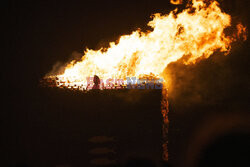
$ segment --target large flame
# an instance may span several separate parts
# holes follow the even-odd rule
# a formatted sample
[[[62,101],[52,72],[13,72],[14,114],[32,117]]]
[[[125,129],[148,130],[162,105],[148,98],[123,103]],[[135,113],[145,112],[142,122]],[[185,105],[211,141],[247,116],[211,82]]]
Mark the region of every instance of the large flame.
[[[151,76],[164,78],[163,71],[170,63],[181,59],[186,64],[195,63],[201,59],[207,58],[212,55],[215,51],[220,51],[222,55],[228,54],[231,48],[232,42],[240,38],[246,41],[246,28],[241,23],[236,26],[236,32],[230,36],[225,35],[225,29],[231,26],[231,16],[221,11],[218,2],[214,1],[210,3],[206,3],[201,0],[192,0],[182,12],[178,12],[178,8],[167,15],[162,15],[158,13],[153,15],[153,19],[148,24],[152,29],[152,31],[144,32],[137,30],[128,35],[121,36],[117,42],[111,42],[109,47],[98,50],[87,49],[82,57],[80,61],[73,61],[68,64],[62,74],[54,75],[48,75],[47,78],[58,77],[58,86],[72,87],[73,86],[87,88],[87,78],[97,75],[103,80],[114,79],[124,79],[127,77],[135,77],[140,78],[146,76]],[[166,85],[164,85],[162,93],[163,94],[162,103],[162,114],[164,119],[163,130],[163,159],[168,160],[167,140],[168,126],[168,106]],[[181,4],[183,0],[171,0],[171,4]]]
[[[104,80],[111,78],[116,78],[123,79],[127,77],[139,77],[146,74],[153,74],[158,77],[163,77],[162,73],[169,63],[174,62],[182,58],[185,64],[195,63],[199,59],[208,57],[218,50],[225,54],[229,53],[230,49],[230,45],[234,40],[233,36],[226,36],[224,30],[231,25],[231,16],[222,12],[219,6],[218,2],[214,1],[208,4],[200,0],[193,0],[192,3],[188,4],[186,9],[179,13],[178,13],[177,9],[171,12],[167,15],[162,15],[158,13],[153,15],[153,19],[147,24],[154,30],[147,32],[142,32],[141,30],[137,30],[128,35],[121,36],[117,43],[111,42],[109,47],[96,50],[87,49],[81,59],[81,61],[73,61],[67,65],[63,74],[57,75],[59,82],[65,83],[66,82],[72,83],[77,86],[87,87],[87,82],[86,78],[92,76],[97,75]],[[242,33],[244,29],[241,24],[237,27],[240,29],[238,33]]]

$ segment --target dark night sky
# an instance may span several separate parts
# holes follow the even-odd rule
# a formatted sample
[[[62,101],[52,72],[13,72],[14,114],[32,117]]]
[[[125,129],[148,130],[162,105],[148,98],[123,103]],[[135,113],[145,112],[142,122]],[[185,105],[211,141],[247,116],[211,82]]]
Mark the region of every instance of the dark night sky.
[[[6,108],[2,113],[4,132],[6,141],[9,141],[6,147],[8,160],[17,161],[18,158],[8,157],[13,152],[7,147],[15,143],[13,150],[19,150],[14,147],[26,148],[12,138],[16,136],[26,136],[16,126],[27,127],[28,123],[23,123],[22,120],[26,121],[35,118],[33,111],[36,107],[45,107],[40,103],[45,101],[41,99],[38,85],[39,79],[51,70],[53,65],[57,62],[67,62],[73,51],[81,52],[87,47],[95,50],[101,46],[106,45],[108,41],[114,41],[121,35],[130,33],[138,28],[143,30],[147,30],[146,24],[150,19],[150,15],[157,12],[166,13],[175,8],[168,0],[130,0],[122,1],[118,0],[114,1],[110,0],[103,1],[97,0],[58,1],[54,0],[46,1],[22,0],[24,1],[10,0],[4,5],[4,28],[7,28],[3,32],[6,45],[2,57],[2,85],[4,101]],[[201,62],[196,65],[187,67],[180,63],[172,63],[166,71],[174,83],[170,93],[170,109],[181,115],[191,111],[205,112],[209,110],[220,110],[225,107],[227,112],[238,108],[247,113],[249,112],[249,69],[250,65],[249,52],[249,40],[234,44],[232,51],[228,56],[221,56],[216,54],[207,60]],[[222,6],[224,10],[233,16],[233,19],[241,21],[249,27],[249,0],[244,0],[239,2],[223,0]],[[46,114],[42,117],[46,120]],[[175,149],[181,149],[178,147],[172,147]],[[30,131],[25,131],[25,133],[30,133]]]

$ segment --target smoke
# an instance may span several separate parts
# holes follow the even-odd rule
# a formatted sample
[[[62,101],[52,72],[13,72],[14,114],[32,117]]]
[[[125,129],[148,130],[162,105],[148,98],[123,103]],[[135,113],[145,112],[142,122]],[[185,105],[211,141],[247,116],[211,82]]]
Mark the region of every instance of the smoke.
[[[169,98],[171,106],[175,106],[176,109],[186,109],[195,106],[203,105],[216,106],[216,104],[221,103],[221,102],[225,104],[230,103],[230,101],[234,101],[238,98],[244,99],[249,81],[247,74],[247,69],[249,65],[248,61],[243,60],[248,60],[247,51],[245,54],[243,46],[247,50],[246,44],[235,50],[229,56],[221,56],[220,53],[216,53],[209,58],[202,60],[195,64],[186,65],[180,60],[176,62],[169,64],[164,73],[167,80]],[[239,52],[238,50],[243,50]]]
[[[229,77],[229,73],[226,68],[222,69],[219,64],[212,64],[210,60],[205,60],[195,65],[188,66],[181,63],[173,63],[168,66],[167,71],[168,78],[170,78],[169,95],[169,99],[174,101],[179,103],[177,104],[182,104],[183,107],[188,107],[194,105],[208,103],[212,103],[217,100],[221,97],[216,96],[215,90],[219,91],[218,93],[224,89],[228,86],[224,83],[228,76]],[[215,89],[220,87],[220,90]]]
[[[53,66],[51,71],[44,76],[46,77],[53,76],[62,74],[65,70],[66,66],[66,63],[61,62],[57,61],[59,62],[56,62]]]
[[[63,62],[59,61],[55,63],[52,67],[52,70],[44,76],[46,77],[59,75],[63,74],[67,66],[67,64],[68,64],[73,61],[75,62],[80,61],[83,55],[83,53],[77,51],[73,51],[66,62]]]

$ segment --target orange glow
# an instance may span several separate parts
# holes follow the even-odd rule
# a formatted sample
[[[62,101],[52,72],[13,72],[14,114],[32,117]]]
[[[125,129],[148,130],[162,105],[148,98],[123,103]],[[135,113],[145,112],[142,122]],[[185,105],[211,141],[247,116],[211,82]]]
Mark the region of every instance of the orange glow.
[[[238,24],[237,27],[237,38],[241,38],[241,36],[244,41],[247,40],[247,28],[241,24]]]
[[[178,5],[183,3],[183,0],[170,0],[171,4]]]
[[[187,5],[186,9],[179,13],[177,9],[166,15],[157,13],[153,15],[152,20],[147,24],[153,31],[144,32],[137,30],[128,35],[121,36],[117,42],[110,42],[109,47],[98,50],[87,49],[79,62],[74,60],[67,65],[62,73],[54,75],[48,75],[44,78],[52,79],[57,78],[57,86],[60,87],[62,86],[70,88],[87,88],[87,78],[95,75],[99,76],[102,80],[113,79],[122,79],[126,80],[126,77],[147,78],[147,77],[164,78],[164,85],[162,92],[162,114],[164,118],[163,131],[164,144],[163,145],[163,159],[168,160],[167,142],[168,124],[168,107],[166,81],[163,74],[164,69],[171,63],[180,60],[187,65],[195,63],[199,60],[208,58],[216,51],[220,51],[222,55],[227,55],[230,51],[232,42],[241,38],[246,41],[246,28],[241,23],[236,26],[237,32],[228,37],[224,32],[225,29],[231,26],[231,16],[221,11],[218,1],[212,1],[209,5],[201,0],[192,0],[192,3]],[[181,4],[183,0],[171,0],[171,4]]]
[[[152,75],[163,78],[163,71],[169,63],[182,59],[185,64],[195,63],[198,60],[202,58],[207,58],[217,50],[221,51],[225,55],[229,53],[232,41],[234,41],[233,37],[227,36],[224,33],[225,28],[229,27],[231,23],[231,19],[230,15],[223,13],[219,7],[218,2],[214,1],[208,5],[200,0],[193,0],[192,5],[188,5],[187,8],[180,13],[176,13],[177,10],[173,11],[166,15],[162,15],[158,13],[153,15],[153,19],[148,24],[153,30],[149,32],[144,32],[137,30],[128,35],[121,36],[117,43],[114,42],[110,42],[109,47],[96,50],[87,49],[81,59],[81,61],[73,61],[68,64],[62,74],[56,75],[58,78],[58,86],[65,86],[72,87],[73,86],[86,88],[87,84],[86,78],[97,75],[104,80],[111,78],[116,79],[123,79],[133,76],[139,78],[145,75]],[[238,38],[245,30],[242,25],[238,25]],[[56,76],[47,76],[51,78]]]

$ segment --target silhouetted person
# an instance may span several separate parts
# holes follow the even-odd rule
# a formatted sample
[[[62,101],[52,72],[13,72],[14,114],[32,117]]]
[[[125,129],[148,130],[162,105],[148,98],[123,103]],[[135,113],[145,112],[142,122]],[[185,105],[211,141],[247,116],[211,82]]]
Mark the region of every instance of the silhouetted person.
[[[94,84],[93,89],[100,89],[100,78],[96,75],[94,75],[94,79],[93,80]]]

